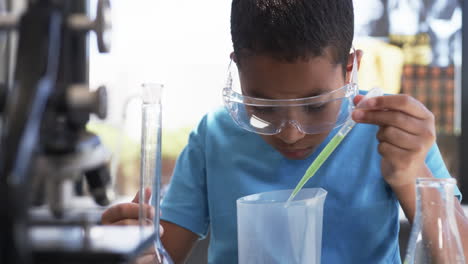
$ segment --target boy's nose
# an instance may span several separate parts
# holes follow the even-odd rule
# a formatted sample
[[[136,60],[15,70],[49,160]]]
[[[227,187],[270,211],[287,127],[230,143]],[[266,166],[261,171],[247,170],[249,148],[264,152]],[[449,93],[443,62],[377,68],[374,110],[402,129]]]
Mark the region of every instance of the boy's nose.
[[[280,133],[276,135],[282,140],[282,141],[288,144],[292,144],[295,143],[305,137],[305,133],[301,132],[298,127],[294,124],[290,122],[288,122],[282,129]]]

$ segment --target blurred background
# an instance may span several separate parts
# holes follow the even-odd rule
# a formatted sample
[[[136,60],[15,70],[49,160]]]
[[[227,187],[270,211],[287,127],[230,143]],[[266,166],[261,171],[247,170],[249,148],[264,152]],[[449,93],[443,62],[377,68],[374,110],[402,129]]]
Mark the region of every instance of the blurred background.
[[[177,157],[185,145],[190,132],[204,114],[222,105],[221,93],[226,77],[226,71],[232,46],[229,25],[231,0],[205,0],[201,1],[181,0],[141,0],[125,1],[111,0],[113,18],[112,49],[109,54],[99,54],[95,45],[90,45],[89,78],[91,88],[106,84],[109,94],[109,115],[105,121],[92,120],[88,129],[98,133],[113,153],[112,170],[115,195],[132,195],[137,191],[139,174],[141,103],[137,97],[142,83],[151,82],[164,84],[163,108],[163,185],[168,183]],[[453,176],[459,179],[468,177],[466,171],[460,171],[461,164],[460,159],[462,128],[462,67],[462,10],[459,0],[355,0],[355,37],[354,46],[365,51],[359,75],[361,89],[368,90],[378,85],[388,93],[407,93],[420,100],[435,114],[438,136],[437,140],[447,166]],[[11,10],[19,14],[24,6],[24,1],[0,1],[0,11]],[[4,35],[0,35],[0,56],[7,62],[6,51],[13,48],[14,36],[7,41]],[[0,81],[7,81],[12,67],[4,62]],[[90,7],[96,7],[96,0],[90,0]]]
[[[90,124],[90,129],[98,132],[112,149],[120,154],[119,163],[116,176],[116,188],[118,194],[131,195],[135,193],[138,186],[139,164],[139,149],[141,113],[139,100],[134,98],[142,83],[149,82],[164,84],[163,99],[163,185],[168,183],[177,158],[186,143],[190,132],[206,112],[221,106],[221,91],[225,81],[230,52],[232,48],[229,29],[230,1],[192,1],[186,0],[168,1],[139,0],[135,1],[112,1],[114,22],[113,39],[114,45],[110,54],[102,55],[95,49],[90,50],[90,82],[93,87],[103,83],[109,86],[110,112],[109,118],[104,122],[95,122]]]

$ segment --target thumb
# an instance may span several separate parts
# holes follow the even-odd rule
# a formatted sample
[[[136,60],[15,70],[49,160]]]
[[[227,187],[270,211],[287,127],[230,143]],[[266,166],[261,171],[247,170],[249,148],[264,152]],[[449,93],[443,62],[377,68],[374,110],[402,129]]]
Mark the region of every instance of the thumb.
[[[162,237],[164,233],[164,229],[162,225],[160,225],[159,228],[159,233],[160,237]]]
[[[150,187],[146,187],[145,190],[144,199],[144,203],[148,204],[151,196],[151,189]],[[140,192],[138,191],[132,201],[132,203],[139,203],[140,197]]]

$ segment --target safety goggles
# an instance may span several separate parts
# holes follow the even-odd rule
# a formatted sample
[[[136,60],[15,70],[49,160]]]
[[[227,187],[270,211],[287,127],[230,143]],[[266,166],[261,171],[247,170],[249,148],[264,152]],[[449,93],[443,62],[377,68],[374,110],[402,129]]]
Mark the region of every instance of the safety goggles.
[[[242,128],[255,133],[266,135],[272,135],[280,133],[284,128],[290,125],[296,127],[301,133],[308,134],[317,134],[329,131],[344,124],[350,117],[354,107],[353,99],[358,94],[357,77],[357,61],[355,55],[353,65],[350,82],[342,87],[327,93],[311,97],[295,99],[269,99],[257,98],[243,95],[235,90],[241,91],[240,82],[238,75],[238,70],[235,64],[231,62],[229,66],[226,86],[223,90],[223,99],[226,108],[235,122]]]

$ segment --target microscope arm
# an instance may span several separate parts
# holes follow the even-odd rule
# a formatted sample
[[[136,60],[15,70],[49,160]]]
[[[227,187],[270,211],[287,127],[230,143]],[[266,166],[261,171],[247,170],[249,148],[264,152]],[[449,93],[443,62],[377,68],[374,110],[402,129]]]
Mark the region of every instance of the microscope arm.
[[[29,172],[33,163],[39,140],[40,128],[47,103],[54,87],[58,71],[58,53],[60,49],[61,29],[61,18],[57,10],[50,8],[45,8],[40,5],[30,6],[29,12],[22,17],[19,28],[20,37],[19,41],[17,65],[15,75],[15,88],[7,100],[3,132],[1,140],[0,165],[0,202],[4,208],[0,212],[0,230],[2,235],[0,239],[0,263],[30,263],[29,255],[24,252],[29,252],[26,221],[27,211],[29,207],[28,184],[31,180]]]

